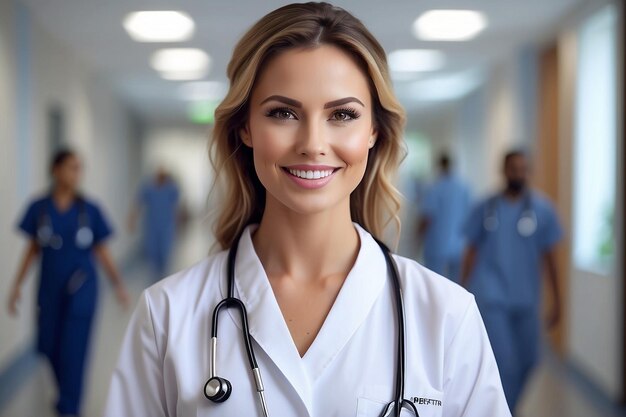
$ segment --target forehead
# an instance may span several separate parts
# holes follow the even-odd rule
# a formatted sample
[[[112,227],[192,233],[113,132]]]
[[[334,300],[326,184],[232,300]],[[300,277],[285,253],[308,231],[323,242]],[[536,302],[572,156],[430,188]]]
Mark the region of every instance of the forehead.
[[[304,106],[320,104],[340,98],[350,96],[358,97],[367,107],[371,101],[368,77],[351,55],[337,47],[330,45],[322,45],[314,48],[301,48],[289,49],[270,59],[262,70],[256,83],[252,96],[252,102],[256,103],[271,95],[283,95],[301,101]]]
[[[506,162],[505,168],[506,167],[515,168],[526,167],[527,163],[527,158],[523,155],[517,155],[510,157]]]

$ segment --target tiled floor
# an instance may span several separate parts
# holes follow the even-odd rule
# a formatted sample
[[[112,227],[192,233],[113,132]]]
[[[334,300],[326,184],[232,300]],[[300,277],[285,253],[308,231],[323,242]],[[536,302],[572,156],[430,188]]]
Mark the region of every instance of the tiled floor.
[[[572,379],[562,367],[553,361],[547,361],[535,374],[531,384],[523,399],[518,415],[520,417],[617,417],[623,415],[601,403]],[[108,390],[108,382],[117,357],[118,350],[130,313],[121,311],[116,304],[111,292],[105,289],[102,293],[100,310],[93,342],[92,358],[84,407],[84,417],[97,417],[101,415]],[[51,376],[47,366],[42,361],[14,397],[0,413],[0,417],[53,417],[52,406],[55,394]],[[179,269],[191,264],[206,255],[210,244],[197,231],[207,229],[203,226],[189,228],[196,231],[190,234],[179,244],[173,267]],[[126,278],[133,298],[137,299],[142,290],[149,282],[149,274],[145,267],[138,265],[127,272]]]

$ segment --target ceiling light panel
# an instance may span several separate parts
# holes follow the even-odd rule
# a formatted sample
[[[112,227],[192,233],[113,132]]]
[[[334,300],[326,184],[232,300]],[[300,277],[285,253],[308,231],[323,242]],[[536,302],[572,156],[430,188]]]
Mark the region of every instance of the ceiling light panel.
[[[151,58],[151,66],[164,78],[174,80],[181,80],[198,79],[204,77],[208,73],[211,61],[207,53],[200,49],[192,48],[171,48],[169,49],[162,49],[155,52]]]
[[[402,76],[407,73],[411,73],[431,71],[435,71],[442,68],[445,63],[445,57],[443,53],[437,50],[419,49],[402,49],[391,52],[388,57],[389,64],[391,72]]]
[[[181,99],[191,101],[214,100],[219,100],[223,99],[227,92],[228,87],[225,83],[217,81],[199,81],[195,82],[191,82],[181,85],[179,89],[179,95]]]
[[[484,13],[471,10],[431,10],[424,13],[417,18],[413,25],[413,32],[416,37],[421,40],[434,41],[466,41],[474,38],[487,27],[488,21]]]
[[[123,26],[133,40],[140,42],[179,42],[188,40],[193,36],[195,25],[191,17],[185,13],[176,11],[141,11],[128,14],[123,22]]]

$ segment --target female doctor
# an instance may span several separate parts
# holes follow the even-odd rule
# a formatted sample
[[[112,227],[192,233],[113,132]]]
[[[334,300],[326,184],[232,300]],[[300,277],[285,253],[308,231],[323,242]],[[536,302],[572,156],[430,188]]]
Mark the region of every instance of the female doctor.
[[[377,242],[389,220],[396,221],[400,197],[391,182],[402,155],[403,112],[393,94],[384,51],[360,21],[342,9],[324,3],[288,4],[266,15],[247,32],[235,48],[228,70],[230,90],[217,110],[212,145],[212,162],[227,188],[215,232],[222,251],[146,290],[131,320],[112,379],[105,417],[173,416],[397,416],[401,415],[496,417],[510,416],[496,365],[475,301],[465,290],[408,259],[393,255]]]

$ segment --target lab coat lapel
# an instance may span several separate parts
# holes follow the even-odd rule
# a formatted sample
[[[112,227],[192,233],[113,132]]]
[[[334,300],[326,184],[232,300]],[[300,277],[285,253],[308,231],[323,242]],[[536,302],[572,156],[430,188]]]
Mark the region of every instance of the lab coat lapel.
[[[236,294],[245,305],[248,313],[249,330],[253,339],[290,383],[311,415],[312,411],[312,388],[303,363],[292,339],[262,265],[254,249],[250,235],[256,226],[249,226],[243,233],[239,243],[238,252],[235,265],[235,286]],[[237,325],[241,327],[240,319],[236,311],[229,309],[229,313]],[[222,294],[226,296],[226,285],[222,286]],[[265,370],[261,369],[262,375]]]
[[[375,302],[382,292],[387,276],[387,268],[383,253],[370,234],[358,225],[354,224],[360,236],[361,246],[355,264],[346,279],[323,325],[313,343],[303,358],[309,375],[313,382],[322,374],[325,369],[348,342],[358,329],[365,321]]]

